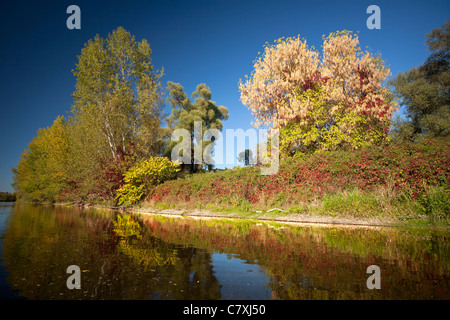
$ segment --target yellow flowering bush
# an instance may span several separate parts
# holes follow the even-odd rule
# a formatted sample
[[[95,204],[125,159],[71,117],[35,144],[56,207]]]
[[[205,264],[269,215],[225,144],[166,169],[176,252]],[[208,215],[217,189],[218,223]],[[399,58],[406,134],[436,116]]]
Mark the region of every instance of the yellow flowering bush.
[[[168,180],[174,179],[177,177],[177,173],[180,169],[178,163],[173,162],[167,158],[163,157],[151,157],[147,160],[144,160],[138,163],[127,171],[124,176],[122,187],[117,190],[116,197],[119,205],[131,206],[141,199],[145,192],[146,192],[152,187]]]

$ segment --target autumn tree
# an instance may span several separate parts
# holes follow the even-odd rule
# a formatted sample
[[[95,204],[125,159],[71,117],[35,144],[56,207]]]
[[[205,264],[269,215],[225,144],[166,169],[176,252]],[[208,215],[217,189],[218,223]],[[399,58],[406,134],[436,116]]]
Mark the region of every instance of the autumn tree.
[[[450,21],[447,21],[442,27],[434,29],[426,35],[427,38],[426,43],[431,54],[421,66],[415,67],[404,73],[400,73],[391,83],[395,89],[395,93],[401,103],[405,107],[406,115],[406,119],[399,118],[394,123],[392,134],[393,138],[399,140],[405,139],[412,140],[419,138],[424,138],[447,137],[450,133],[450,70],[449,66],[450,56]]]
[[[128,145],[132,144],[135,151],[140,157],[147,157],[161,154],[163,144],[161,122],[164,103],[160,81],[162,73],[155,71],[151,61],[151,51],[149,43],[144,39],[138,43],[133,36],[120,26],[104,39],[97,35],[86,44],[78,57],[76,68],[73,72],[76,77],[76,89],[73,94],[74,104],[71,110],[72,114],[69,120],[71,127],[70,134],[71,167],[77,181],[86,193],[95,183],[93,179],[101,163],[107,161],[121,161],[121,152],[125,152]]]
[[[168,81],[168,87],[169,95],[168,102],[172,110],[171,114],[166,120],[168,125],[169,137],[175,129],[186,129],[189,133],[190,141],[184,141],[184,143],[189,143],[191,147],[190,164],[190,170],[194,172],[194,144],[199,145],[200,140],[202,146],[201,153],[207,148],[211,148],[214,143],[214,138],[205,141],[203,140],[206,130],[213,129],[222,130],[223,126],[223,120],[228,119],[228,109],[223,106],[218,106],[215,102],[211,100],[212,94],[209,87],[205,84],[199,84],[196,88],[191,97],[196,99],[193,102],[188,98],[181,84]],[[173,148],[179,143],[183,142],[170,140],[165,148],[164,155],[170,158]],[[198,131],[195,137],[195,123],[202,123]]]
[[[322,56],[312,47],[308,46],[306,40],[297,37],[277,40],[274,45],[266,44],[263,54],[255,62],[253,72],[244,83],[240,82],[239,87],[243,104],[249,107],[256,119],[255,126],[268,125],[273,129],[280,129],[281,152],[286,155],[313,151],[318,149],[327,150],[342,148],[357,148],[383,141],[387,135],[391,117],[395,107],[388,89],[383,84],[390,72],[381,59],[366,51],[361,51],[358,36],[348,31],[340,31],[324,37]]]
[[[24,197],[30,200],[37,201],[53,201],[59,197],[68,186],[70,179],[70,173],[67,166],[69,153],[68,152],[67,123],[63,117],[58,117],[50,128],[39,129],[36,137],[28,144],[27,148],[22,155],[17,167],[13,169],[14,177],[14,183],[13,187]]]
[[[151,48],[145,39],[139,42],[124,29],[120,26],[110,34],[106,40],[98,36],[88,42],[82,50],[74,75],[77,77],[76,90],[73,94],[74,104],[72,112],[78,121],[85,122],[91,129],[91,133],[99,132],[99,135],[92,134],[96,138],[102,140],[102,144],[108,146],[107,150],[113,158],[117,158],[117,150],[120,146],[124,151],[128,141],[138,144],[143,154],[148,155],[158,153],[161,146],[158,142],[163,104],[162,92],[159,80],[162,74],[154,72],[151,60]]]
[[[86,201],[92,198],[114,199],[115,191],[121,186],[123,174],[139,159],[161,154],[164,143],[162,124],[164,101],[160,79],[163,73],[155,71],[151,61],[151,50],[147,40],[137,42],[133,36],[120,26],[104,39],[97,35],[86,43],[79,56],[76,68],[73,72],[76,77],[76,89],[73,94],[74,103],[71,109],[71,115],[66,119],[59,117],[50,128],[41,129],[25,151],[17,167],[13,171],[15,178],[14,187],[31,200],[50,201],[61,199],[66,194],[70,194],[70,200]]]

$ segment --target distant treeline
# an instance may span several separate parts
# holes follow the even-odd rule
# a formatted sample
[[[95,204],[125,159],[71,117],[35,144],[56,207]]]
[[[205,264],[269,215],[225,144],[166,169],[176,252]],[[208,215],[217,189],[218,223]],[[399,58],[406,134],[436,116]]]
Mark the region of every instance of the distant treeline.
[[[0,202],[7,202],[16,201],[16,195],[15,193],[1,192],[0,193]]]

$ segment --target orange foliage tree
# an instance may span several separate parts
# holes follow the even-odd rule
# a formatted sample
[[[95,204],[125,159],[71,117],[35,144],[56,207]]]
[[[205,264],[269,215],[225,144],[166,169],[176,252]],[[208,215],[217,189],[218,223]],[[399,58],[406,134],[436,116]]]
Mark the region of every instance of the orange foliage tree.
[[[274,45],[266,45],[263,53],[255,62],[251,76],[239,84],[242,103],[250,108],[256,120],[252,125],[269,125],[273,129],[280,129],[281,140],[281,150],[290,155],[320,149],[330,150],[345,147],[356,148],[373,143],[379,143],[387,138],[391,118],[396,106],[387,87],[382,84],[390,74],[382,59],[360,48],[358,36],[350,31],[341,31],[324,36],[322,57],[313,47],[308,46],[305,40],[299,37],[278,39]]]

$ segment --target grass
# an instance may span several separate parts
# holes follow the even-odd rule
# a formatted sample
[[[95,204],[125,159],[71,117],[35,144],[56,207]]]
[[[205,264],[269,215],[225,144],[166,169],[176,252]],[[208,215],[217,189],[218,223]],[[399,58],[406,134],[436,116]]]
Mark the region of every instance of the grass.
[[[355,217],[364,218],[383,215],[385,210],[381,196],[372,193],[364,194],[359,190],[352,190],[354,191],[332,194],[326,194],[322,200],[322,205],[318,212],[319,213],[327,215],[336,216],[337,214]]]

